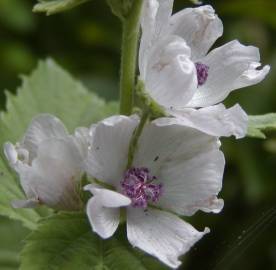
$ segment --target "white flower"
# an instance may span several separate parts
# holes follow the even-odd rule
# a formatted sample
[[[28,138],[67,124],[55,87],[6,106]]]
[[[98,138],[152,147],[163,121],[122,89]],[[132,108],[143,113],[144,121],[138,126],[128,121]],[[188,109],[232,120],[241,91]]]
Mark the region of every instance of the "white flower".
[[[131,244],[156,257],[161,261],[171,267],[176,268],[182,263],[177,258],[188,251],[209,229],[200,232],[183,220],[176,215],[192,215],[198,210],[217,213],[223,208],[223,200],[216,198],[222,187],[222,180],[225,162],[223,154],[219,149],[220,144],[217,138],[206,134],[196,129],[175,123],[170,123],[168,118],[169,125],[154,122],[146,124],[138,141],[131,168],[127,169],[129,144],[134,130],[137,126],[139,121],[136,117],[114,116],[102,121],[95,127],[87,160],[85,164],[85,171],[92,177],[96,179],[95,183],[84,187],[94,195],[87,204],[87,213],[93,230],[103,238],[111,237],[118,227],[120,218],[120,207],[125,207],[127,215],[127,237]]]
[[[63,123],[57,118],[48,114],[41,114],[34,118],[30,124],[22,140],[14,145],[9,142],[5,143],[4,148],[4,152],[11,166],[19,175],[21,185],[27,197],[27,200],[14,201],[13,206],[17,208],[26,207],[34,207],[41,203],[56,209],[67,210],[74,210],[79,209],[82,205],[78,192],[80,178],[82,174],[82,163],[87,154],[89,133],[87,129],[83,128],[77,129],[74,136],[69,135]]]
[[[270,67],[260,68],[260,57],[258,48],[251,46],[245,46],[234,40],[207,53],[215,41],[222,35],[223,29],[222,23],[211,6],[203,6],[195,8],[188,8],[172,15],[173,0],[145,0],[141,23],[142,27],[142,35],[139,53],[139,66],[141,79],[145,82],[145,86],[151,97],[164,107],[174,116],[186,117],[189,113],[183,115],[180,111],[184,108],[193,108],[204,107],[216,104],[224,100],[231,91],[258,83],[263,80],[269,71]],[[245,136],[247,117],[241,108],[236,106],[225,112],[228,116],[234,112],[235,116],[229,116],[233,120],[239,118],[243,120],[237,123],[233,121],[229,123],[224,119],[224,125],[227,124],[227,129],[234,125],[243,124],[237,129],[244,130],[238,137]],[[211,112],[211,118],[214,110],[210,108]],[[208,110],[204,112],[207,118]]]

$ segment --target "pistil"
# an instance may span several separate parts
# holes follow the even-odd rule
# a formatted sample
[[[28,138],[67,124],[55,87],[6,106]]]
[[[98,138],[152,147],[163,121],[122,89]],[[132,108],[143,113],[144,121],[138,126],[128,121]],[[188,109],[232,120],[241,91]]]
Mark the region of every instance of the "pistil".
[[[124,194],[129,197],[132,201],[132,206],[140,208],[147,208],[149,202],[156,203],[162,193],[162,184],[155,184],[156,178],[155,176],[151,176],[148,169],[143,167],[141,168],[131,168],[126,171],[124,175],[124,178],[121,182],[121,186]]]
[[[200,62],[196,62],[198,63],[195,63],[195,65],[197,72],[198,86],[202,86],[206,81],[208,77],[209,66],[206,65]]]

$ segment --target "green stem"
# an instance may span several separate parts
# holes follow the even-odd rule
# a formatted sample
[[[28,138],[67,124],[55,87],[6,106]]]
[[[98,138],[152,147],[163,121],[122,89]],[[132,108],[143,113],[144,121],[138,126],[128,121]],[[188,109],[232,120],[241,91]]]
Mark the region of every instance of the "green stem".
[[[136,128],[133,134],[129,145],[128,160],[127,168],[130,168],[132,164],[133,160],[133,159],[135,152],[137,146],[138,140],[147,121],[149,117],[149,112],[148,110],[144,110],[144,111],[139,124]]]
[[[140,25],[140,18],[143,0],[135,0],[131,9],[127,17],[123,21],[122,49],[121,64],[120,90],[120,113],[126,115],[130,115],[132,112],[135,80],[137,61],[137,54]]]

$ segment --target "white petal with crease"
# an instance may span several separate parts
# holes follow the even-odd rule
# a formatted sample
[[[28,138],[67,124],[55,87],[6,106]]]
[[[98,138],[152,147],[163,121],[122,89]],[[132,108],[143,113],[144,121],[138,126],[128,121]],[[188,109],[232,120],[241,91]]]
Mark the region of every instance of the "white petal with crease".
[[[195,94],[187,105],[187,107],[203,107],[219,103],[225,99],[231,91],[248,86],[256,84],[263,80],[270,70],[270,66],[266,66],[261,69],[255,69],[260,66],[260,57],[258,48],[251,46],[244,46],[235,40],[213,50],[205,57],[198,61],[209,67],[208,73],[208,77],[205,83],[197,88]]]
[[[119,224],[120,216],[120,211],[119,207],[131,205],[131,200],[127,197],[117,192],[99,187],[98,185],[90,184],[86,186],[85,185],[84,190],[89,191],[94,195],[89,201],[87,205],[87,213],[89,220],[94,232],[98,234],[103,238],[108,238],[112,236],[115,232]]]
[[[156,41],[161,38],[167,27],[169,19],[171,15],[173,4],[173,0],[148,0],[144,1],[143,12],[142,10],[141,21],[142,33],[139,51],[139,67],[141,75],[145,74],[145,66],[148,61],[148,55],[151,48]]]
[[[196,129],[185,126],[181,124],[176,124],[159,126],[155,121],[145,127],[139,140],[136,154],[133,161],[134,167],[147,167],[152,175],[156,176],[157,182],[163,184],[163,191],[156,205],[169,209],[181,215],[191,215],[199,209],[208,212],[218,212],[222,209],[223,205],[222,201],[216,198],[221,189],[225,162],[223,154],[219,150],[220,143],[216,137],[211,136]]]
[[[98,185],[90,184],[86,186],[85,185],[84,190],[89,191],[101,202],[99,203],[105,207],[115,208],[125,206],[127,206],[131,204],[131,200],[127,197],[117,192],[99,187]]]
[[[183,152],[179,155],[178,153],[162,165],[160,172],[156,176],[159,182],[163,184],[163,193],[157,204],[162,207],[170,210],[180,215],[188,216],[193,215],[196,211],[201,210],[207,212],[212,212],[217,213],[221,211],[223,207],[223,201],[217,198],[217,196],[221,189],[225,162],[223,153],[218,150],[212,150],[206,151],[203,146],[202,150],[197,153],[187,153]]]
[[[122,179],[123,173],[127,165],[128,151],[129,143],[133,132],[138,123],[137,117],[115,116],[108,118],[98,124],[93,131],[93,136],[90,150],[89,148],[88,156],[85,162],[85,171],[91,176],[101,181],[107,182],[116,186]]]
[[[92,197],[88,202],[86,211],[89,219],[89,221],[92,227],[93,231],[103,238],[105,239],[111,237],[115,232],[119,224],[120,216],[120,209],[118,208],[110,208],[104,207],[96,197]]]
[[[181,36],[187,43],[190,47],[192,51],[192,60],[195,61],[205,55],[216,40],[222,35],[223,31],[223,25],[221,21],[215,13],[214,9],[210,5],[207,5],[196,8],[186,8],[175,14],[170,18],[169,25],[169,29],[168,33]]]
[[[35,196],[40,202],[57,209],[67,210],[80,209],[81,203],[77,191],[77,183],[79,180],[81,173],[81,164],[82,158],[77,148],[71,139],[67,138],[68,139],[50,139],[45,141],[40,144],[37,150],[37,156],[33,161],[32,166],[26,166],[19,171],[20,181],[28,198]]]
[[[174,36],[170,36],[158,42],[149,56],[149,61],[146,70],[144,81],[146,89],[154,100],[155,99],[158,103],[167,108],[174,107],[181,107],[190,101],[194,94],[197,86],[197,75],[194,63],[190,59],[190,50],[186,43],[182,38]]]
[[[137,247],[154,256],[164,263],[173,268],[177,268],[182,262],[177,258],[190,250],[189,249],[210,230],[206,229],[202,232],[200,232],[195,229],[189,224],[172,214],[157,210],[149,209],[146,213],[141,209],[129,209],[127,213],[127,236],[130,243],[135,247]]]
[[[138,142],[136,153],[134,157],[133,164],[136,167],[146,167],[150,169],[150,173],[156,176],[166,160],[171,160],[173,155],[177,153],[184,153],[188,156],[194,156],[202,152],[215,149],[218,149],[219,145],[217,140],[214,136],[210,136],[198,130],[180,124],[166,125],[160,125],[155,121],[145,126]],[[181,162],[185,163],[185,159]]]
[[[30,124],[27,130],[23,139],[20,144],[24,148],[25,148],[29,151],[30,159],[31,161],[35,157],[38,145],[43,141],[47,139],[54,138],[62,138],[67,137],[68,133],[65,127],[61,121],[57,118],[49,114],[40,114],[33,119]]]
[[[158,125],[163,126],[177,124],[191,127],[197,129],[210,135],[221,137],[222,136],[229,136],[233,135],[237,138],[241,138],[245,136],[247,131],[248,121],[248,116],[238,104],[228,109],[227,110],[223,104],[211,106],[199,109],[194,109],[190,108],[175,110],[170,110],[169,113],[176,117],[168,118],[160,118],[153,121]]]

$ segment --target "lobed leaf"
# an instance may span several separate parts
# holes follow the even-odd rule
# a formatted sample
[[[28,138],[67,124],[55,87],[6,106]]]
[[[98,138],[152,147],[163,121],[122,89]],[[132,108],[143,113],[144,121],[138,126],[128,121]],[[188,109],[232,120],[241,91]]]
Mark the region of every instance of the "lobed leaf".
[[[65,213],[60,213],[42,221],[38,227],[27,239],[26,244],[21,254],[22,262],[20,270],[57,270],[74,269],[89,270],[93,269],[98,270],[120,270],[124,269],[147,270],[167,269],[162,266],[155,260],[133,249],[123,237],[124,234],[118,234],[107,240],[103,240],[92,232],[90,225],[84,213]]]

